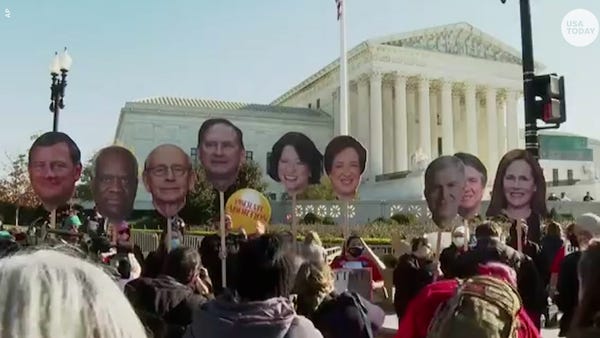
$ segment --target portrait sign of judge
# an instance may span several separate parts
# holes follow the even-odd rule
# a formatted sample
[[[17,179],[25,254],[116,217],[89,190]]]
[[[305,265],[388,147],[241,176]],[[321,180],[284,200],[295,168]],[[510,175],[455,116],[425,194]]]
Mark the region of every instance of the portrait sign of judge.
[[[80,178],[82,171],[81,158],[81,154],[77,145],[67,134],[60,132],[47,132],[37,138],[33,143],[29,151],[28,158],[28,171],[29,177],[33,190],[40,199],[46,210],[51,211],[62,205],[66,204],[73,196],[75,189],[75,184]]]
[[[424,193],[428,207],[432,215],[432,219],[438,228],[449,231],[457,220],[458,216],[459,207],[462,201],[465,187],[465,167],[462,161],[458,157],[452,156],[442,156],[437,158],[430,163],[425,171]]]
[[[324,157],[324,164],[325,170],[331,182],[333,190],[339,200],[347,201],[351,201],[355,199],[362,175],[365,171],[367,159],[367,152],[364,146],[354,138],[350,136],[342,135],[333,138],[326,147]]]
[[[460,152],[453,155],[462,161],[465,167],[465,187],[463,196],[460,204],[459,211],[460,216],[468,220],[471,220],[479,216],[480,216],[483,196],[487,182],[487,169],[480,159],[471,154]]]
[[[142,177],[145,188],[151,194],[154,207],[162,216],[169,217],[175,216],[185,205],[188,192],[192,190],[196,181],[190,157],[178,146],[169,144],[164,144],[157,147],[149,153],[144,164],[144,169]]]
[[[297,132],[288,132],[281,137],[273,146],[269,163],[268,174],[274,180],[281,183],[284,187],[287,193],[292,196],[302,193],[309,185],[320,183],[322,173],[323,161],[323,156],[317,148],[313,141],[304,134]]]
[[[105,217],[111,222],[120,222],[126,220],[132,212],[137,191],[138,183],[138,163],[136,157],[126,148],[119,146],[110,146],[100,150],[95,157],[94,162],[91,185],[92,189],[92,194],[99,213]]]
[[[206,173],[207,180],[219,191],[224,192],[236,182],[240,168],[245,160],[245,150],[242,131],[229,120],[221,118],[213,118],[205,121],[201,126],[198,132],[198,155],[201,163]]]

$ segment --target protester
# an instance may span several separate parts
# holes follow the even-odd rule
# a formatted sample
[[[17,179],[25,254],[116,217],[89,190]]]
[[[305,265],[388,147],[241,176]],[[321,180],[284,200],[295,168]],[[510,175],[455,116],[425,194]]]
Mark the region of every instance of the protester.
[[[325,250],[322,245],[321,239],[316,231],[310,231],[305,237],[304,241],[301,247],[301,256],[305,261],[317,263],[326,263],[327,259]]]
[[[547,285],[550,292],[550,296],[553,297],[553,290],[555,290],[561,263],[565,256],[566,249],[562,235],[562,230],[560,224],[556,222],[551,222],[544,228],[544,235],[541,242],[541,251],[540,255],[548,269],[543,277],[545,285]]]
[[[85,261],[54,250],[40,250],[7,257],[0,260],[0,290],[0,301],[3,305],[0,309],[0,336],[5,337],[41,338],[50,337],[73,338],[89,337],[102,338],[143,338],[147,336],[143,326],[117,284],[101,269]]]
[[[366,244],[359,235],[350,235],[344,244],[342,254],[334,258],[330,265],[332,269],[351,268],[370,268],[372,272],[372,280],[373,278],[372,288],[377,289],[382,288],[384,284],[382,271],[385,266],[382,267],[377,260],[378,258]]]
[[[291,337],[298,338],[320,338],[321,334],[307,318],[297,315],[290,297],[290,273],[293,263],[289,256],[286,252],[280,237],[272,234],[266,234],[242,244],[239,252],[238,271],[238,279],[245,282],[236,285],[237,296],[227,292],[216,299],[203,305],[195,312],[191,324],[185,334],[184,338],[222,338],[226,337],[247,338]]]
[[[571,323],[579,298],[579,289],[578,264],[582,254],[588,247],[592,239],[600,238],[600,217],[592,213],[585,213],[575,219],[574,233],[577,238],[579,250],[567,255],[564,259],[561,266],[557,284],[557,290],[556,303],[559,309],[563,314],[560,320],[560,331],[559,336],[563,337],[568,336]]]
[[[153,278],[158,276],[162,271],[165,260],[168,253],[168,247],[167,243],[169,243],[171,249],[176,249],[182,245],[184,234],[184,228],[180,227],[173,227],[171,233],[171,238],[167,238],[168,234],[167,229],[163,229],[159,240],[159,244],[157,250],[149,253],[144,262],[144,267],[142,273],[142,277],[149,277]]]
[[[421,338],[428,337],[431,322],[439,308],[453,297],[456,293],[461,283],[456,279],[445,279],[426,286],[414,297],[399,324],[396,338]],[[517,283],[516,280],[515,271],[506,265],[498,263],[488,263],[478,267],[477,275],[487,275],[498,278],[515,287]],[[533,323],[525,311],[522,308],[517,314],[518,325],[517,338],[536,338],[540,337],[538,330]],[[468,337],[473,336],[473,333],[465,331],[464,337]]]
[[[156,278],[141,278],[128,283],[125,289],[126,295],[145,325],[151,329],[155,337],[181,338],[187,326],[191,323],[193,310],[211,298],[211,287],[209,279],[201,279],[201,268],[200,257],[195,249],[181,247],[174,249],[168,253],[162,273]]]
[[[517,273],[517,285],[519,293],[523,301],[523,306],[537,327],[540,328],[541,324],[541,319],[539,315],[546,311],[547,303],[547,299],[545,290],[542,280],[532,259],[500,241],[500,230],[498,225],[492,222],[485,222],[476,228],[475,235],[478,243],[470,250],[459,257],[457,264],[459,274],[458,278],[466,278],[476,275],[481,264],[485,264],[491,262],[496,262],[505,264],[514,269]]]
[[[600,290],[598,286],[600,283],[600,274],[598,268],[600,264],[600,242],[594,238],[589,244],[585,252],[582,254],[578,264],[578,270],[580,290],[578,299],[579,303],[574,315],[568,336],[570,338],[595,338],[600,336]]]
[[[208,273],[213,283],[214,291],[215,295],[220,295],[223,291],[222,282],[221,249],[221,239],[219,231],[220,226],[219,221],[214,220],[214,228],[218,233],[209,235],[202,239],[199,250],[203,266],[208,270]],[[226,254],[227,252],[226,263],[226,281],[228,287],[235,287],[235,271],[237,268],[238,253],[241,243],[246,242],[246,236],[242,234],[237,234],[232,231],[233,226],[231,217],[225,214]]]
[[[457,276],[456,266],[456,261],[460,255],[462,255],[465,251],[465,245],[466,237],[465,230],[466,230],[464,226],[457,226],[452,233],[452,242],[450,246],[442,250],[440,257],[440,265],[442,273],[444,278],[453,278]]]
[[[412,253],[401,256],[393,273],[393,283],[395,288],[394,305],[396,313],[400,322],[410,302],[418,293],[422,288],[434,282],[441,273],[439,270],[439,264],[433,260],[433,254],[431,246],[426,237],[412,239],[411,247]]]
[[[301,266],[296,278],[293,293],[297,295],[297,311],[299,315],[303,315],[310,319],[323,335],[324,338],[365,338],[369,329],[374,336],[383,324],[386,315],[382,309],[355,293],[348,292],[340,293],[334,292],[334,277],[330,268],[325,264],[321,263],[307,262]]]

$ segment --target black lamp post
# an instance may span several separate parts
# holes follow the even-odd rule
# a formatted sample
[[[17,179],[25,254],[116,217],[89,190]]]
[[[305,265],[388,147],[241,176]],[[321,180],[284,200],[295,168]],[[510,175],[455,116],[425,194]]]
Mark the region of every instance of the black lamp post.
[[[65,47],[63,52],[59,55],[56,51],[50,66],[50,72],[52,80],[51,89],[51,102],[49,108],[53,115],[53,131],[58,131],[59,111],[65,107],[63,99],[64,99],[65,89],[67,84],[66,80],[67,74],[72,64],[72,59],[67,52],[67,48]]]

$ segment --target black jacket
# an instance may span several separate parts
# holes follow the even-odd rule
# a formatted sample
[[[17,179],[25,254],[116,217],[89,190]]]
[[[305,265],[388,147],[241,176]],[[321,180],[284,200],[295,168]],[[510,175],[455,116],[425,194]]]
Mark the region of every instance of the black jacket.
[[[397,265],[393,273],[393,282],[395,289],[394,307],[398,318],[402,318],[410,302],[418,293],[422,288],[430,284],[434,281],[434,274],[432,260],[422,260],[411,254],[406,254],[400,257]]]
[[[581,254],[579,250],[566,256],[561,265],[560,272],[558,277],[557,288],[558,293],[555,299],[556,304],[563,315],[560,320],[560,333],[564,335],[568,333],[574,313],[578,304],[579,285],[578,274],[578,265]]]
[[[182,336],[186,328],[191,322],[194,309],[208,300],[200,295],[195,294],[191,288],[180,283],[170,276],[161,275],[157,278],[139,278],[128,283],[125,288],[125,293],[130,302],[143,323],[147,327],[151,330],[155,338],[178,338]]]
[[[220,235],[214,234],[203,238],[200,245],[199,252],[203,266],[207,269],[213,286],[214,294],[217,295],[221,294],[223,290],[222,287],[221,260],[219,256],[220,246]],[[236,279],[235,272],[237,269],[237,257],[241,244],[247,239],[242,235],[232,234],[228,234],[226,238],[227,258],[226,256],[227,272],[227,284],[228,288],[235,288],[235,283]]]
[[[449,279],[454,278],[458,276],[457,268],[456,266],[458,257],[464,253],[464,249],[456,247],[453,243],[448,248],[443,249],[440,255],[440,267],[443,274],[444,278]]]

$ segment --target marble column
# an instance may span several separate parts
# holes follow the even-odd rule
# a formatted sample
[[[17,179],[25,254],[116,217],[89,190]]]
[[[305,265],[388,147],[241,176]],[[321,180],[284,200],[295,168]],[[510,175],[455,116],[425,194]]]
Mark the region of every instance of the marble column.
[[[357,131],[357,138],[360,143],[367,149],[369,148],[369,104],[368,97],[369,93],[368,82],[368,78],[366,77],[359,78],[357,83],[358,101],[357,122],[358,126]]]
[[[374,178],[374,177],[383,173],[383,132],[382,99],[382,74],[378,72],[373,72],[370,76],[370,111],[369,148],[370,170],[370,176]]]
[[[465,88],[466,124],[465,122],[466,141],[465,148],[466,152],[476,155],[478,154],[477,137],[478,133],[477,118],[477,109],[476,92],[476,88],[475,84],[470,83],[466,83]]]
[[[393,88],[392,83],[385,81],[383,83],[382,101],[383,123],[383,173],[390,173],[394,172],[394,133],[393,96]]]
[[[454,130],[452,110],[453,106],[452,95],[452,82],[443,80],[441,86],[441,109],[442,139],[442,155],[450,155],[454,154]]]
[[[506,109],[507,113],[507,143],[508,151],[515,149],[519,147],[519,133],[517,115],[517,92],[510,89],[507,93]]]
[[[499,98],[497,102],[497,114],[498,146],[498,153],[500,159],[507,151],[506,146],[506,119],[505,102],[506,104],[505,98]]]
[[[425,78],[420,78],[418,86],[418,105],[419,127],[419,139],[418,148],[432,159],[431,148],[431,141],[430,100],[430,80]]]
[[[395,163],[394,169],[397,172],[408,170],[409,159],[408,148],[408,134],[407,103],[406,86],[407,78],[400,74],[396,74],[394,80],[394,91],[395,95],[394,106],[394,149],[395,153],[394,157]]]
[[[498,120],[496,112],[497,106],[497,98],[496,100],[497,90],[494,88],[488,87],[486,90],[486,113],[487,127],[487,131],[488,159],[488,168],[494,171],[499,160],[498,156],[498,143],[497,124]]]
[[[464,138],[464,114],[462,109],[461,98],[461,94],[455,91],[452,96],[452,108],[453,122],[454,146],[456,150],[460,150],[464,149],[465,145]]]

